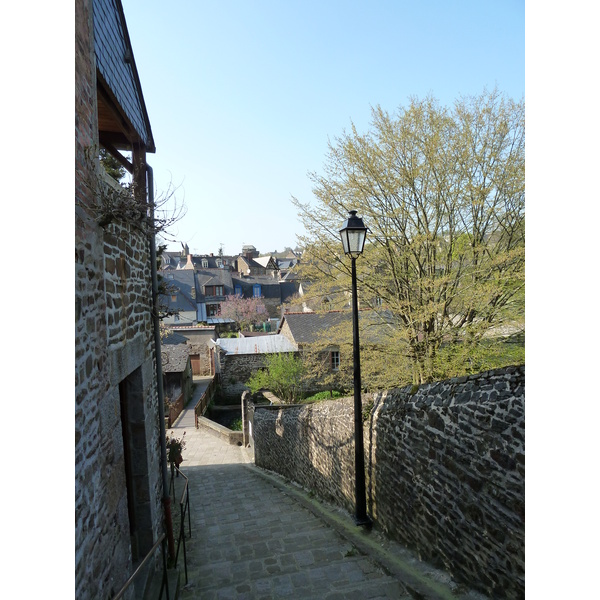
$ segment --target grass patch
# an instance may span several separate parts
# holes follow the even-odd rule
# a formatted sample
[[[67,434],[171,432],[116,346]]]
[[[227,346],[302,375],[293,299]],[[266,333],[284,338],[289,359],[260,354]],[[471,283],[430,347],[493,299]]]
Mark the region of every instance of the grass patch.
[[[333,399],[343,397],[347,395],[343,392],[336,390],[330,391],[326,390],[326,391],[319,392],[303,399],[302,402],[307,403]]]

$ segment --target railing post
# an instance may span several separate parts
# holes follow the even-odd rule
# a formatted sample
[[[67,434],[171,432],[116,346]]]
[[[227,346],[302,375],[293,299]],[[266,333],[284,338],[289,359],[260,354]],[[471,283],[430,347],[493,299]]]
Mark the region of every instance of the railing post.
[[[186,499],[188,518],[188,522],[189,534],[190,540],[192,536],[191,523],[191,514],[189,500],[189,488],[187,488],[186,493]]]
[[[166,600],[170,600],[169,586],[168,579],[167,555],[167,546],[166,539],[163,539],[162,545],[163,567],[163,581],[166,591]],[[162,598],[162,591],[161,596]]]
[[[188,583],[187,560],[186,550],[185,535],[184,530],[185,514],[184,503],[180,501],[180,512],[181,516],[180,533],[183,545],[183,554],[184,564],[185,580],[186,584]]]

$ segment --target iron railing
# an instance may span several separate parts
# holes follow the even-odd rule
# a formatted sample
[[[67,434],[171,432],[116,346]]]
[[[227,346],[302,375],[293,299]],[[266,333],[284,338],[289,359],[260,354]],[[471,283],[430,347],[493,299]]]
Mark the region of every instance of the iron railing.
[[[173,502],[176,502],[175,493],[175,478],[181,476],[184,481],[183,488],[179,503],[180,507],[179,522],[179,532],[174,562],[173,566],[176,568],[180,549],[183,546],[183,555],[185,578],[185,583],[188,584],[187,558],[185,540],[185,519],[187,513],[188,523],[188,530],[189,538],[191,538],[191,516],[189,506],[189,480],[177,466],[171,463],[171,478],[170,491],[173,495]]]
[[[159,600],[162,598],[163,589],[166,589],[166,600],[170,600],[167,571],[167,558],[166,535],[163,533],[156,542],[137,568],[117,594],[113,598],[113,600],[119,600],[124,597],[125,593],[143,570],[143,569],[160,545],[162,546],[163,568],[163,572],[161,586],[159,596]]]

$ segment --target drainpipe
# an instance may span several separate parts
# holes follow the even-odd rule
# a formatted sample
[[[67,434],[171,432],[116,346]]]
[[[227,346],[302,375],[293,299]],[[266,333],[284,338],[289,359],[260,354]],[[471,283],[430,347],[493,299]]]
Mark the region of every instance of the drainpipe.
[[[161,456],[163,491],[163,501],[169,557],[174,560],[175,554],[175,549],[173,529],[167,460],[163,380],[162,375],[160,324],[158,305],[158,285],[156,240],[154,229],[150,238],[151,271],[152,275],[152,295],[153,317],[157,378],[157,386],[159,410],[160,450]],[[152,167],[146,163],[147,175],[148,195],[150,210],[150,219],[154,227],[154,194],[153,171]]]

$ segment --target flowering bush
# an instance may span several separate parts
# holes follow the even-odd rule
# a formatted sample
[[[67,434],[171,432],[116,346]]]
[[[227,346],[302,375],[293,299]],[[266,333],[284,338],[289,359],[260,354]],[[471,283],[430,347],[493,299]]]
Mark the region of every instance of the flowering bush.
[[[220,304],[219,316],[223,318],[234,320],[243,331],[249,329],[251,325],[257,325],[268,320],[268,312],[261,298],[256,297],[248,298],[244,298],[234,295],[229,295],[224,302]]]

